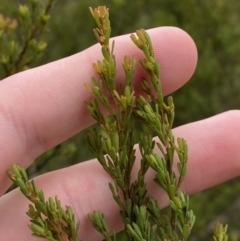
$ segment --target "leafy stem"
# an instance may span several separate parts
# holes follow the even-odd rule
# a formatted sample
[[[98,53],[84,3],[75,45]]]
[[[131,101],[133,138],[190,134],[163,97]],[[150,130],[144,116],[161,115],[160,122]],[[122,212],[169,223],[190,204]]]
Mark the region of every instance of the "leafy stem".
[[[124,57],[124,62],[123,66],[125,73],[125,81],[120,86],[116,86],[116,64],[112,49],[109,48],[110,28],[109,14],[107,7],[99,7],[94,10],[89,8],[96,22],[97,28],[93,31],[102,47],[103,60],[92,65],[99,76],[99,80],[92,78],[93,87],[86,85],[87,89],[91,91],[95,96],[90,103],[86,103],[87,108],[95,120],[102,124],[102,134],[99,135],[96,130],[88,132],[88,141],[91,149],[96,155],[99,161],[105,169],[114,180],[114,185],[110,184],[110,187],[113,197],[121,209],[121,215],[126,226],[129,240],[136,240],[147,231],[142,227],[136,226],[139,220],[146,222],[147,226],[148,238],[155,233],[155,229],[147,220],[154,214],[153,207],[148,205],[154,203],[148,201],[146,184],[144,178],[149,166],[156,171],[155,182],[168,194],[171,205],[171,217],[161,221],[162,226],[169,226],[169,229],[162,231],[160,237],[164,240],[186,240],[194,223],[195,217],[190,209],[188,211],[188,197],[183,194],[179,189],[186,173],[187,153],[187,145],[184,139],[178,138],[176,143],[171,129],[174,118],[174,105],[172,97],[168,97],[166,105],[163,99],[159,65],[155,57],[152,43],[150,37],[145,30],[141,29],[136,31],[136,35],[132,34],[131,38],[137,47],[143,51],[145,58],[140,60],[140,64],[150,77],[150,82],[144,78],[141,83],[141,88],[148,98],[148,100],[142,95],[136,97],[132,81],[136,65],[136,60],[127,56]],[[131,174],[136,159],[134,145],[134,124],[131,118],[133,114],[147,126],[149,127],[150,132],[156,133],[159,141],[152,141],[152,134],[143,134],[139,144],[141,155],[141,165],[136,181],[131,184]],[[110,117],[105,118],[99,105],[101,103],[107,110],[111,109],[110,103],[114,103],[116,112],[109,110]],[[176,152],[179,159],[177,165],[178,169],[178,173],[174,173],[174,153]],[[154,149],[156,144],[162,156],[156,153]],[[102,87],[104,84],[109,94],[105,93]],[[123,201],[119,192],[119,188],[122,191]],[[141,216],[137,210],[142,210]],[[163,227],[158,227],[161,231]],[[146,215],[142,214],[146,211]]]
[[[71,207],[67,205],[65,211],[63,208],[60,201],[56,195],[55,199],[50,197],[47,201],[45,199],[43,191],[36,186],[34,181],[29,181],[25,170],[18,165],[14,164],[11,169],[7,173],[9,178],[18,186],[19,186],[21,191],[25,196],[28,199],[32,202],[29,207],[27,214],[31,219],[31,225],[28,225],[32,232],[32,235],[36,237],[45,238],[50,241],[78,241],[79,222],[76,226],[75,221],[75,216]]]

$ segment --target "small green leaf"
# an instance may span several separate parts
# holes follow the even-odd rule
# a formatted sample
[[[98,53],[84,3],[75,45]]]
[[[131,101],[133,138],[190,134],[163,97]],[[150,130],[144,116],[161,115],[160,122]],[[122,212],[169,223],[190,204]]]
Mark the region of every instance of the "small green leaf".
[[[32,224],[29,226],[31,230],[32,230],[34,234],[41,235],[43,237],[45,237],[45,230],[41,227],[39,225],[32,223],[34,224]]]
[[[48,216],[48,211],[45,203],[44,203],[40,201],[36,203],[35,206],[37,210],[37,211],[41,212],[46,216]]]

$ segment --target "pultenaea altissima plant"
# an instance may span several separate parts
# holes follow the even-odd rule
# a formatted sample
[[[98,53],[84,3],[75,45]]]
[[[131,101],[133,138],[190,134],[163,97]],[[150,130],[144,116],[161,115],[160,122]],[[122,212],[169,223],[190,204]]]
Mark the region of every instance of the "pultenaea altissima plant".
[[[103,60],[92,64],[99,78],[92,77],[92,85],[85,84],[86,88],[93,94],[93,98],[85,104],[91,116],[100,124],[101,129],[88,130],[87,135],[89,146],[104,169],[114,181],[108,184],[113,197],[119,207],[126,234],[126,241],[148,241],[152,240],[167,241],[183,241],[187,240],[195,220],[194,212],[189,209],[189,197],[179,189],[186,174],[187,168],[188,149],[186,141],[181,138],[175,139],[172,129],[174,118],[174,105],[172,96],[167,98],[167,102],[164,101],[161,84],[159,64],[155,56],[153,47],[150,37],[146,31],[141,29],[130,36],[133,42],[144,54],[144,58],[139,61],[142,68],[147,72],[149,79],[142,78],[140,84],[143,94],[138,96],[134,89],[133,80],[137,64],[137,60],[133,57],[125,56],[123,63],[125,78],[119,85],[116,81],[117,72],[114,51],[114,40],[110,45],[110,37],[111,31],[108,8],[102,6],[95,9],[89,8],[98,27],[93,32],[101,46]],[[33,204],[29,205],[28,215],[31,219],[32,224],[30,226],[34,236],[41,237],[51,240],[78,240],[78,232],[79,224],[75,225],[75,217],[71,208],[63,209],[58,198],[45,200],[42,190],[38,189],[33,180],[29,182],[25,172],[19,165],[13,165],[8,174],[12,181],[17,184],[22,192]],[[161,211],[158,201],[149,196],[145,179],[146,173],[151,168],[156,172],[154,180],[158,185],[169,197],[169,213],[165,214]],[[95,211],[87,216],[95,229],[108,241],[117,241],[115,230],[110,231],[103,213],[99,211]],[[139,142],[140,158],[140,167],[134,182],[132,175],[133,169],[136,162],[136,149],[134,137],[135,121],[142,121],[149,129],[147,133],[143,133]],[[226,227],[219,224],[215,227],[214,236],[214,241],[227,241]],[[154,134],[157,138],[153,139]]]

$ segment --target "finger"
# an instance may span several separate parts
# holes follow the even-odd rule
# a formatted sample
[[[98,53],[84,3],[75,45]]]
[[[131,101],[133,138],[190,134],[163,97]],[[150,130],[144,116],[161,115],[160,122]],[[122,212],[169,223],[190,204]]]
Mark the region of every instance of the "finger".
[[[188,194],[200,191],[240,175],[240,111],[230,111],[208,119],[183,126],[174,130],[175,137],[182,137],[187,140],[189,149],[189,162],[187,175],[182,187]],[[99,236],[93,230],[87,218],[87,214],[95,210],[99,210],[103,211],[110,226],[110,230],[120,230],[121,226],[119,216],[119,211],[111,196],[108,186],[110,179],[99,164],[95,161],[90,161],[41,176],[37,180],[38,185],[43,189],[47,196],[53,196],[57,195],[64,204],[71,205],[76,213],[77,219],[81,221],[80,236],[82,240],[101,240]],[[17,189],[11,193],[4,196],[0,201],[0,208],[1,218],[5,221],[1,223],[0,232],[6,236],[5,240],[11,240],[14,231],[18,234],[18,241],[28,240],[33,241],[30,237],[30,232],[27,227],[28,220],[25,214],[28,201],[24,199]],[[149,194],[157,198],[160,202],[160,206],[163,207],[167,205],[168,199],[153,182],[154,172],[150,171],[147,175]]]
[[[94,74],[92,67],[92,63],[98,59],[102,59],[99,45],[96,45],[83,52],[47,65],[24,72],[11,77],[0,83],[0,94],[1,98],[0,109],[1,114],[0,119],[0,127],[1,131],[0,140],[1,145],[0,158],[0,178],[1,188],[0,193],[5,191],[8,184],[5,173],[6,171],[13,162],[17,162],[26,167],[39,155],[46,150],[62,142],[83,129],[93,122],[84,105],[84,101],[89,100],[91,94],[84,88],[83,84],[89,81]],[[180,29],[167,27],[149,30],[149,33],[152,38],[154,47],[161,66],[161,76],[164,93],[167,94],[177,89],[189,80],[195,69],[197,56],[195,45],[190,37]],[[142,57],[142,53],[131,42],[129,35],[116,38],[116,50],[115,52],[119,69],[121,69],[122,60],[124,55],[134,56],[138,58]],[[139,71],[134,81],[138,80],[140,76],[144,74],[138,65]],[[117,79],[120,82],[123,77],[123,71],[120,72]]]

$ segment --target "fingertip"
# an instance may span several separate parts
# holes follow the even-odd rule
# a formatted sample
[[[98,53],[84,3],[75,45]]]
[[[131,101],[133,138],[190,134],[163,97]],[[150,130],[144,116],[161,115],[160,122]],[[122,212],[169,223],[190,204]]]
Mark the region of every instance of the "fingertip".
[[[193,40],[188,33],[181,29],[176,27],[162,27],[149,30],[149,34],[151,35],[156,55],[160,64],[162,85],[163,85],[163,91],[165,95],[169,94],[174,91],[178,89],[186,83],[192,76],[196,68],[197,64],[197,49],[195,44]]]
[[[189,171],[184,182],[184,189],[188,194],[194,193],[219,184],[239,176],[240,170],[240,138],[239,134],[240,128],[240,110],[231,110],[206,119],[185,125],[176,129],[177,136],[183,136],[189,144],[189,158],[188,167]]]

